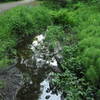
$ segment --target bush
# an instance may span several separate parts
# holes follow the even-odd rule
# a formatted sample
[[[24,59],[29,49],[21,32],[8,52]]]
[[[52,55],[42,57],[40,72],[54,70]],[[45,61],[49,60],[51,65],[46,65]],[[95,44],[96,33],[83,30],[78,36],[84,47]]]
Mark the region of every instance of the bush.
[[[52,11],[49,13],[53,16],[52,17],[54,24],[56,24],[59,25],[57,24],[64,26],[65,27],[66,26],[70,26],[68,27],[75,25],[75,13],[72,12],[67,9],[62,9],[58,11]]]
[[[48,25],[52,24],[52,22],[49,14],[47,9],[43,7],[39,6],[40,7],[19,7],[12,10],[8,12],[7,12],[6,16],[7,15],[5,19],[6,19],[6,23],[7,21],[11,32],[11,33],[16,34],[21,36],[22,35],[34,34],[33,35],[39,34],[45,31]]]
[[[74,32],[71,32],[67,31],[67,33],[78,33],[77,34],[75,38],[75,36],[74,34],[73,36],[74,41],[77,36],[78,43],[75,41],[73,42],[69,39],[73,37],[68,37],[69,34],[68,35],[64,37],[67,37],[64,42],[65,42],[62,46],[64,45],[63,51],[62,49],[63,58],[62,62],[59,62],[59,65],[63,71],[63,73],[54,75],[57,78],[52,81],[60,88],[64,90],[64,92],[66,92],[68,100],[94,100],[96,91],[99,90],[100,86],[99,82],[100,80],[100,36],[100,15],[99,11],[100,9],[97,3],[92,4],[98,0],[66,0],[67,4],[71,4],[72,5],[68,8],[70,9],[62,8],[60,10],[50,11],[50,12],[53,21],[55,25],[57,25],[62,26],[65,30],[69,29]],[[63,36],[58,35],[59,33],[58,28],[53,26],[54,27],[49,27],[47,32],[46,32],[48,36],[47,41],[48,39],[49,43],[53,44],[53,47],[55,47],[55,44],[58,44],[54,41],[58,41],[59,39],[57,36],[61,36],[60,37],[61,40]],[[52,2],[59,2],[58,0],[54,1],[52,0]],[[82,3],[81,2],[77,3],[76,2],[78,1],[82,1]],[[99,98],[99,93],[97,93],[97,94]],[[83,2],[88,2],[87,4]],[[65,44],[68,44],[67,47]]]
[[[39,0],[37,1],[42,1],[42,4],[47,7],[51,9],[57,9],[69,7],[70,8],[75,8],[75,10],[78,6],[76,8],[74,4],[78,5],[76,4],[81,3],[85,3],[93,5],[91,4],[99,2],[99,0]]]
[[[84,76],[83,75],[84,69],[82,66],[82,62],[80,56],[79,58],[80,52],[81,51],[79,51],[77,46],[74,45],[76,44],[69,46],[64,46],[62,53],[64,58],[63,63],[63,70],[67,70],[65,69],[67,68],[72,72],[78,77]]]
[[[10,53],[11,53],[15,54],[16,50],[15,52],[15,46],[24,38],[28,38],[26,37],[30,35],[34,36],[38,34],[41,34],[46,30],[47,26],[52,24],[51,18],[49,12],[48,14],[49,10],[45,8],[40,6],[35,7],[21,6],[23,7],[18,7],[14,8],[11,10],[7,12],[6,12],[0,16],[0,45],[1,43],[0,52],[0,60],[1,60],[6,57],[7,58],[8,58]]]
[[[48,26],[46,33],[46,43],[47,41],[49,45],[49,49],[52,50],[56,47],[58,43],[64,44],[66,37],[66,36],[64,32],[62,27],[60,26]]]
[[[81,52],[80,57],[81,57],[84,64],[84,69],[86,74],[86,78],[92,82],[90,83],[92,83],[97,86],[100,86],[99,84],[100,78],[100,74],[99,74],[100,72],[99,63],[97,63],[99,58],[100,58],[100,27],[99,29],[100,23],[99,25],[100,21],[100,17],[99,17],[100,15],[99,10],[97,6],[97,5],[90,6],[86,5],[82,6],[80,7],[82,8],[80,8],[75,11],[77,18],[77,26],[73,29],[78,33],[77,37],[78,35],[79,43],[79,48]]]
[[[86,80],[84,76],[84,66],[83,68],[82,63],[81,58],[80,58],[77,56],[81,54],[80,53],[77,46],[73,45],[71,46],[65,46],[63,50],[63,60],[62,62],[58,62],[60,63],[60,67],[63,69],[63,73],[59,73],[55,74],[55,77],[57,77],[53,80],[52,80],[55,85],[59,88],[63,90],[66,97],[66,100],[68,99],[69,100],[92,100],[92,99],[94,100],[94,92],[96,92],[96,88],[87,81]]]
[[[45,0],[47,1],[43,0],[39,0],[39,1],[43,1],[44,4],[48,7],[48,6],[52,9],[52,8],[56,8],[65,7],[66,3],[66,0]],[[48,3],[49,5],[47,5]],[[52,6],[52,5],[53,5],[54,6]],[[50,6],[51,6],[51,7],[50,7]]]

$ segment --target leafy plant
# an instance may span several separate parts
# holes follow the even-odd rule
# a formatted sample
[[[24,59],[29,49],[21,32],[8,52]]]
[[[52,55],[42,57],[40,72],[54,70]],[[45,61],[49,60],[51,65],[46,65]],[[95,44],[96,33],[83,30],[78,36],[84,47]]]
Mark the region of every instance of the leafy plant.
[[[46,42],[48,42],[49,46],[50,49],[54,49],[57,45],[59,43],[64,43],[64,42],[66,38],[66,36],[64,32],[62,27],[60,26],[48,26],[46,33]]]
[[[77,28],[79,30],[77,30],[79,41],[80,39],[79,44],[79,48],[81,52],[80,57],[81,57],[83,62],[84,62],[84,68],[86,71],[86,75],[87,79],[89,79],[93,84],[98,85],[99,85],[100,74],[99,74],[100,72],[98,64],[97,65],[96,61],[97,63],[100,56],[99,53],[100,55],[100,41],[99,43],[100,39],[99,34],[100,33],[99,26],[99,20],[100,20],[98,16],[100,16],[98,9],[98,7],[97,6],[93,6],[87,7],[87,8],[86,10],[86,5],[82,7],[76,11],[76,13],[79,18],[77,22],[81,22],[76,24],[78,25]],[[83,12],[80,11],[82,10]]]
[[[75,13],[72,12],[67,9],[61,9],[58,11],[51,11],[50,13],[52,17],[54,24],[61,25],[66,28],[70,28],[71,26],[75,25]]]
[[[48,3],[48,6],[52,9],[52,8],[56,8],[65,7],[66,3],[66,0],[45,0],[47,1],[43,0],[39,0],[39,1],[43,1],[43,4],[47,6]],[[52,6],[52,5],[53,5],[54,6]],[[51,6],[51,7],[50,7],[50,6]]]

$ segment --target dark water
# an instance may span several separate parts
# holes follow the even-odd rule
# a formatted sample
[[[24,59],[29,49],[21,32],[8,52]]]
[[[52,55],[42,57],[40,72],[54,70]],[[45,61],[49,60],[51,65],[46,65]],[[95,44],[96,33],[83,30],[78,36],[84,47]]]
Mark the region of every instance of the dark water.
[[[34,54],[30,48],[30,44],[29,43],[31,42],[27,43],[27,41],[24,41],[24,42],[19,45],[18,45],[17,49],[18,53],[18,61],[17,65],[16,65],[18,69],[22,72],[23,78],[23,85],[18,91],[16,94],[16,100],[62,100],[61,97],[62,96],[60,92],[56,89],[56,87],[52,85],[50,81],[52,78],[52,76],[50,75],[52,72],[52,70],[48,65],[44,64],[42,65],[40,62],[40,66],[36,65],[36,62],[32,59],[34,55]]]

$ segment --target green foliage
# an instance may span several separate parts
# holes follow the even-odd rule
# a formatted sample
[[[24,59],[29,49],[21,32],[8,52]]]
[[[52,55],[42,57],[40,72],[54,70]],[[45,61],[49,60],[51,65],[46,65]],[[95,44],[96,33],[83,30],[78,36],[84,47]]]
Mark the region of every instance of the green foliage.
[[[54,48],[58,45],[56,44],[61,44],[63,49],[62,50],[63,59],[60,63],[59,61],[60,66],[63,71],[63,73],[59,73],[55,74],[55,78],[53,81],[54,85],[55,84],[66,93],[66,99],[69,100],[94,100],[95,94],[97,90],[97,97],[98,99],[100,95],[100,91],[95,87],[100,87],[99,80],[100,82],[100,13],[99,11],[100,9],[97,3],[92,4],[98,0],[41,0],[46,5],[44,6],[49,6],[48,8],[39,6],[35,7],[23,7],[25,6],[15,8],[7,12],[0,16],[0,46],[1,44],[0,51],[0,66],[1,68],[2,64],[11,63],[8,59],[10,53],[16,54],[16,52],[14,48],[21,39],[27,36],[32,35],[34,36],[38,34],[45,33],[46,37],[46,41],[48,45],[50,50],[54,50]],[[47,8],[57,9],[55,10],[51,10]],[[84,2],[89,2],[86,4],[82,2]],[[68,8],[61,8],[67,6]],[[75,36],[74,32],[78,34]],[[77,45],[77,41],[78,39],[78,43]],[[69,4],[70,7],[68,7]]]
[[[3,89],[5,85],[5,81],[1,80],[0,81],[0,90],[2,87]]]
[[[96,94],[96,100],[99,100],[100,98],[100,89],[99,89]]]
[[[55,49],[53,48],[56,47],[58,42],[63,43],[64,43],[64,42],[66,38],[66,36],[64,32],[62,27],[60,26],[50,26],[47,28],[46,35],[46,40],[49,44],[49,48],[51,49]]]
[[[61,9],[58,11],[52,11],[49,13],[53,16],[52,17],[54,24],[55,24],[59,25],[57,24],[63,25],[61,26],[68,28],[66,27],[70,28],[68,27],[75,25],[75,19],[74,21],[75,17],[75,14],[67,9]]]
[[[54,78],[56,79],[52,80],[54,84],[56,84],[58,88],[62,89],[66,95],[66,100],[94,100],[94,91],[95,93],[97,89],[92,85],[88,82],[86,80],[84,76],[84,67],[81,65],[83,65],[82,63],[82,59],[79,57],[80,53],[78,46],[74,45],[69,45],[71,46],[64,46],[62,54],[63,54],[63,58],[62,62],[60,62],[61,67],[63,71],[63,73],[58,73],[54,75],[56,77]],[[91,74],[93,73],[95,76],[95,72],[94,74],[92,69]],[[90,73],[87,74],[90,75]]]
[[[11,60],[10,59],[6,57],[7,58],[1,58],[0,61],[0,68],[5,68],[7,66],[9,66],[7,65],[11,63]]]
[[[65,72],[62,73],[64,74],[58,74],[60,73],[53,75],[55,76],[55,80],[52,80],[53,84],[55,84],[58,88],[63,90],[66,98],[65,100],[95,100],[94,97],[94,95],[95,97],[94,92],[96,92],[96,88],[93,88],[95,87],[91,85],[83,78],[79,78],[69,70],[68,71],[67,67]]]
[[[66,0],[40,0],[38,1],[43,1],[43,4],[48,7],[49,6],[52,10],[52,8],[56,8],[65,7],[66,3]]]
[[[55,10],[60,9],[61,6],[57,3],[55,2],[49,1],[45,1],[45,0],[39,4],[41,4],[41,5],[50,9]],[[38,0],[40,1],[42,0]]]
[[[52,39],[58,41],[63,42],[64,40],[64,36],[65,34],[62,27],[60,26],[48,26],[46,34],[46,38],[49,42],[49,40],[52,41]]]
[[[100,79],[100,37],[100,27],[99,29],[100,23],[100,17],[99,9],[96,4],[89,6],[87,4],[81,3],[76,3],[78,4],[74,4],[74,9],[61,9],[58,11],[51,11],[50,13],[52,16],[53,21],[55,25],[59,25],[63,27],[63,28],[67,30],[68,28],[72,29],[73,33],[77,33],[77,35],[76,35],[79,41],[77,46],[76,47],[77,42],[75,40],[73,43],[75,45],[71,45],[72,43],[72,40],[70,43],[70,36],[69,38],[67,33],[66,37],[67,35],[67,39],[64,39],[64,42],[69,45],[66,46],[64,43],[65,47],[64,45],[62,52],[63,56],[63,61],[59,63],[62,65],[60,67],[62,68],[63,72],[62,74],[56,74],[56,79],[53,80],[54,84],[56,84],[56,85],[67,93],[67,99],[70,100],[94,100],[96,91],[97,91],[97,88],[95,87],[99,86],[100,87],[99,83]],[[48,40],[52,41],[50,42],[51,44],[53,39],[54,41],[53,40],[54,43],[52,44],[56,44],[56,42],[54,42],[60,40],[57,38],[52,38],[56,36],[52,35],[52,33],[56,32],[54,30],[47,32],[49,37],[47,40]],[[52,40],[50,40],[51,37]],[[87,82],[90,81],[90,83]]]
[[[10,54],[11,56],[15,56],[16,52],[15,47],[23,38],[27,38],[27,36],[32,35],[30,36],[34,36],[38,34],[41,34],[46,30],[47,26],[52,24],[51,18],[49,12],[48,14],[49,10],[44,7],[39,6],[35,7],[27,6],[20,6],[22,7],[17,7],[10,10],[2,14],[1,13],[0,20],[0,46],[1,44],[0,51],[0,67],[4,65],[2,64],[6,65],[3,63],[5,60],[5,58],[9,58]],[[6,61],[5,64],[7,61],[6,59]]]
[[[99,10],[97,6],[98,5],[91,6],[89,7],[86,5],[76,10],[76,12],[75,12],[78,19],[77,20],[77,27],[74,28],[74,30],[76,30],[78,34],[78,37],[80,41],[79,42],[79,48],[81,52],[81,57],[85,67],[84,68],[86,71],[86,75],[87,79],[89,79],[93,84],[98,85],[99,85],[100,73],[99,75],[100,71],[100,66],[98,62],[97,64],[99,57],[100,59],[100,27],[99,29],[100,23],[100,17],[99,17],[100,15]]]
[[[98,80],[99,78],[99,77],[96,72],[95,70],[95,66],[92,66],[88,68],[86,75],[89,81],[90,80],[93,84],[97,84],[95,83],[100,81]]]
[[[80,57],[77,55],[80,55],[80,51],[79,51],[77,46],[73,45],[69,46],[64,46],[62,54],[64,58],[63,62],[63,66],[62,66],[64,71],[65,69],[66,71],[66,67],[68,69],[75,74],[77,74],[75,75],[81,77],[83,75],[84,69],[82,66],[82,62]]]
[[[6,22],[7,25],[8,23],[8,27],[9,27],[12,34],[17,34],[18,36],[21,35],[19,36],[25,35],[32,34],[34,35],[39,34],[43,32],[44,32],[48,25],[50,25],[52,23],[51,20],[50,16],[47,9],[43,7],[39,6],[38,7],[34,7],[22,6],[23,7],[18,7],[14,9],[9,11],[10,12],[7,12],[5,16]]]
[[[51,9],[60,9],[60,8],[65,8],[68,7],[68,8],[77,8],[78,6],[77,7],[75,5],[77,5],[78,3],[87,3],[88,4],[98,3],[99,2],[99,0],[38,0],[38,1],[42,1],[42,3],[45,6]],[[74,5],[74,4],[76,4]]]

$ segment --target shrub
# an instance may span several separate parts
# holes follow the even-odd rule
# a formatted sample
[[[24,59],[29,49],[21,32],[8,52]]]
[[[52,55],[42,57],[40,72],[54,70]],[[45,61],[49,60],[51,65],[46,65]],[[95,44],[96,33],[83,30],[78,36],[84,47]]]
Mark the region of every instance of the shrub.
[[[43,1],[44,4],[47,6],[49,6],[50,8],[60,8],[60,7],[65,7],[66,4],[66,0],[47,0],[45,1],[45,0],[39,0],[39,1]],[[47,4],[49,4],[47,5]],[[52,6],[53,5],[53,6]],[[51,6],[51,7],[50,6]]]
[[[81,57],[84,64],[84,68],[86,75],[87,79],[91,81],[91,83],[95,84],[96,86],[100,86],[99,83],[100,78],[100,74],[98,73],[100,73],[99,66],[97,62],[99,62],[98,60],[100,57],[100,27],[99,29],[100,23],[99,25],[100,21],[100,17],[99,17],[100,15],[98,7],[96,5],[90,6],[84,5],[86,6],[83,6],[75,11],[77,18],[77,26],[75,26],[74,31],[75,29],[78,34],[78,36],[77,34],[79,41],[79,48],[81,52],[80,57]]]
[[[92,99],[94,100],[94,96],[95,96],[94,92],[96,92],[97,88],[96,88],[90,83],[85,79],[84,74],[85,71],[82,63],[82,59],[78,56],[80,56],[80,52],[78,46],[74,45],[69,45],[71,46],[64,46],[63,51],[62,49],[63,59],[60,63],[59,61],[60,65],[60,66],[63,70],[63,73],[58,73],[54,74],[55,78],[56,79],[51,80],[53,81],[53,85],[54,84],[59,88],[63,90],[66,98],[66,100],[68,99],[69,100],[92,100]],[[90,78],[93,79],[97,78],[96,74],[93,70],[89,71],[92,73],[87,73],[87,75],[93,76],[90,74],[94,73],[92,74],[95,76]]]
[[[34,36],[38,34],[41,34],[46,30],[47,26],[52,24],[51,18],[49,12],[48,14],[49,10],[48,9],[40,6],[35,7],[27,6],[20,6],[22,7],[17,7],[12,9],[7,12],[6,12],[0,16],[0,46],[1,44],[0,51],[0,60],[1,60],[6,57],[8,58],[10,53],[13,54],[11,53],[15,54],[15,46],[24,38],[28,38],[26,37],[30,35]]]
[[[87,79],[91,81],[95,86],[96,82],[99,82],[99,77],[95,69],[95,68],[96,67],[91,65],[88,69],[86,73]]]
[[[40,7],[26,7],[22,6],[24,7],[19,7],[12,10],[8,12],[7,12],[6,16],[7,14],[6,19],[6,23],[8,20],[8,24],[11,32],[15,34],[22,35],[34,34],[33,35],[39,34],[45,31],[46,27],[51,24],[52,24],[52,22],[49,14],[47,9],[43,7],[39,6]]]
[[[75,13],[70,11],[67,9],[62,9],[58,11],[51,11],[50,13],[52,17],[54,24],[58,24],[57,25],[59,24],[65,26],[71,26],[75,25]]]
[[[53,84],[55,84],[59,89],[63,90],[63,91],[65,95],[64,95],[66,99],[67,100],[67,99],[70,100],[92,100],[92,99],[94,100],[94,96],[95,96],[94,92],[96,92],[96,88],[94,88],[94,86],[90,84],[86,81],[84,77],[80,78],[76,76],[72,71],[67,68],[67,64],[66,67],[65,73],[64,71],[63,74],[61,73],[54,74],[55,78],[56,79],[52,80]]]
[[[51,9],[60,9],[60,8],[65,8],[65,7],[74,8],[76,9],[78,6],[77,7],[75,5],[76,5],[81,2],[81,3],[87,3],[92,5],[93,3],[96,3],[99,2],[99,0],[39,0],[39,1],[42,1],[42,4],[47,7]],[[76,4],[74,5],[74,4]]]
[[[54,49],[57,45],[59,43],[64,43],[66,38],[66,36],[64,32],[62,27],[60,26],[48,26],[46,33],[46,42],[50,43],[49,44],[49,48],[51,49]]]
[[[98,90],[96,94],[96,100],[99,100],[100,98],[100,90]]]
[[[77,33],[76,38],[77,36],[78,43],[78,45],[76,41],[73,42],[73,45],[71,45],[70,39],[68,36],[70,34],[67,34],[67,41],[66,38],[64,42],[64,47],[62,51],[63,59],[60,63],[59,61],[59,65],[63,71],[63,73],[54,75],[57,78],[52,81],[60,88],[64,90],[64,92],[66,92],[68,100],[94,100],[95,98],[95,94],[98,89],[98,86],[100,89],[100,83],[99,85],[100,77],[100,53],[100,15],[99,10],[100,10],[97,6],[97,4],[90,5],[82,3],[78,3],[73,5],[75,7],[71,8],[72,7],[65,9],[66,8],[55,11],[50,11],[54,24],[57,25],[62,26],[65,30],[65,28],[69,28],[72,29],[73,33]],[[59,40],[59,38],[53,34],[60,36],[61,40],[63,36],[58,35],[59,33],[56,29],[59,30],[57,27],[50,27],[48,31],[46,32],[48,36],[47,41],[48,39],[49,43],[54,44],[53,47],[55,47],[55,43],[56,44],[58,43],[54,42]],[[74,3],[73,0],[72,0],[68,0],[70,4]],[[89,2],[89,0],[79,0],[82,1]],[[68,44],[67,47],[65,44]],[[99,96],[99,92],[97,95]],[[75,1],[77,2],[77,0],[74,0]]]
[[[0,80],[0,90],[2,87],[3,89],[5,85],[5,81],[4,80]]]

